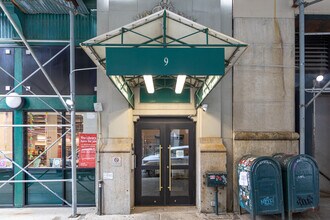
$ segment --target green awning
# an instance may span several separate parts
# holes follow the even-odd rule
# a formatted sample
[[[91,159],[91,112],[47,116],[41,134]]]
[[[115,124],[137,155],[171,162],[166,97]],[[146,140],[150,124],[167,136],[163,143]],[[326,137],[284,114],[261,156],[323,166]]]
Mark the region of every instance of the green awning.
[[[186,84],[193,86],[197,89],[195,96],[195,103],[197,108],[205,98],[217,84],[223,75],[227,73],[246,49],[247,44],[197,23],[167,10],[162,10],[151,15],[109,32],[84,42],[81,46],[94,62],[98,66],[106,73],[118,89],[133,107],[134,96],[131,87],[140,86],[143,80],[140,76],[146,74],[167,76],[168,75],[179,75],[185,65],[187,66],[186,73],[181,73],[189,76],[186,80]],[[146,52],[144,58],[150,60],[145,62],[137,58],[135,53],[139,54],[144,49]],[[203,59],[197,59],[193,56],[196,49],[199,49],[203,55]],[[168,66],[173,59],[181,59],[172,66]],[[197,70],[190,66],[196,65],[196,61],[201,63]],[[171,51],[171,57],[165,56],[164,51]],[[168,71],[163,65],[174,69]],[[127,54],[126,59],[130,57],[130,60],[125,60],[125,52]],[[154,71],[157,65],[162,67]],[[154,72],[148,72],[147,65],[149,65],[149,70]],[[142,73],[145,68],[147,73]],[[134,64],[134,68],[128,66]],[[128,51],[128,48],[135,48]],[[216,64],[217,59],[221,60]],[[221,56],[219,51],[223,51]],[[190,63],[188,57],[192,59]],[[106,65],[108,60],[110,65]],[[128,65],[124,69],[123,65]],[[208,52],[209,51],[218,51],[216,52]]]

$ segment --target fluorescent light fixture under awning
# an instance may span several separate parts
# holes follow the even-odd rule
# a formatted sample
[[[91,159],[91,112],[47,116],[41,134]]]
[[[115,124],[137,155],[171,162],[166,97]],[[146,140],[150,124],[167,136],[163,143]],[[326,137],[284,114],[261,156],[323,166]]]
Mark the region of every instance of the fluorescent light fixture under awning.
[[[147,92],[151,94],[154,93],[154,87],[152,75],[143,75],[144,80],[147,90]]]
[[[177,94],[181,94],[184,86],[185,85],[186,75],[179,75],[178,74],[176,83],[175,92]]]

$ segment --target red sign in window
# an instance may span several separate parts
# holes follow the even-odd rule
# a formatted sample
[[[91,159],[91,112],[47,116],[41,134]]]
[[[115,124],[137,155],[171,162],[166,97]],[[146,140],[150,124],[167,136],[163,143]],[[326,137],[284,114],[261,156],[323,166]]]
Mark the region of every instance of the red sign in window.
[[[79,160],[78,164],[79,168],[95,168],[96,149],[97,139],[97,135],[95,134],[87,134],[81,133],[83,134],[79,134]]]

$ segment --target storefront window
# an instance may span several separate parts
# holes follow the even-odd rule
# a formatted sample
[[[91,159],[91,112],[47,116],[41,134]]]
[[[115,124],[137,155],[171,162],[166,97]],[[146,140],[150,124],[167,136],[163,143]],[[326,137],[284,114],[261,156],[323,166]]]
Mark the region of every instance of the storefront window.
[[[61,138],[62,132],[62,127],[60,126],[62,123],[62,117],[56,113],[40,112],[30,112],[27,116],[27,124],[36,125],[37,123],[41,127],[36,127],[32,126],[27,129],[27,163],[31,165],[28,167],[39,168],[48,167],[52,167],[56,168],[61,167],[62,163],[62,144],[63,142]],[[43,152],[48,148],[50,149],[46,152]],[[59,125],[58,127],[49,125]],[[51,148],[48,147],[53,144]]]
[[[65,155],[65,167],[71,167],[72,162],[71,141],[71,132],[69,131],[65,136],[61,138],[61,135],[69,128],[61,126],[61,124],[65,124],[70,125],[70,113],[62,113],[67,120],[63,119],[64,117],[55,113],[43,112],[29,112],[27,115],[27,123],[33,125],[40,125],[40,127],[31,126],[27,130],[27,162],[30,168],[62,168],[63,164],[62,160],[64,159],[62,152],[64,149]],[[95,168],[96,135],[96,114],[92,112],[84,112],[82,113],[76,113],[76,128],[77,162],[76,160],[77,167],[86,168]],[[49,126],[51,125],[59,125],[57,126]],[[51,148],[50,145],[54,145]]]
[[[9,178],[13,176],[13,166],[10,160],[13,159],[13,127],[0,127],[0,180],[5,181],[9,179]],[[0,206],[13,206],[13,185],[8,183],[0,189]],[[13,124],[12,112],[0,112],[0,124],[11,125]]]
[[[10,160],[13,158],[13,150],[12,152],[13,146],[13,131],[12,127],[0,127],[0,152],[1,150],[0,157],[0,168],[11,168],[12,164]],[[10,112],[0,112],[0,124],[11,125],[12,125],[13,121],[12,120],[12,113]]]
[[[27,112],[27,124],[36,125],[37,123],[40,127],[30,126],[27,130],[26,142],[27,146],[27,162],[30,168],[37,168],[28,170],[39,179],[71,179],[71,173],[72,158],[71,147],[71,132],[68,131],[69,127],[65,127],[60,125],[70,125],[70,113],[64,112],[59,115],[53,112]],[[77,193],[78,204],[91,205],[95,205],[95,154],[96,148],[97,118],[95,113],[91,112],[78,112],[76,115],[76,121],[77,167]],[[25,185],[27,193],[26,202],[29,205],[60,204],[63,202],[36,183],[30,183]],[[63,195],[66,200],[71,202],[71,183],[65,183],[61,184],[57,182],[51,183],[43,183],[59,195]],[[81,147],[82,145],[78,138],[83,136],[85,143],[83,150]],[[60,138],[67,130],[68,132],[64,137]],[[59,125],[57,126],[49,126],[51,125]],[[88,141],[92,138],[92,142]],[[30,180],[32,178],[26,177]]]

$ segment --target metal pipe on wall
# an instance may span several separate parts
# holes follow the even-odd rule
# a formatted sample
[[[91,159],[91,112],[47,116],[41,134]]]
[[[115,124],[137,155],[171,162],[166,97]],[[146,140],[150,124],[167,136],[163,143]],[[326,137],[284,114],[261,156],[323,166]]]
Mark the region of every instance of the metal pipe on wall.
[[[300,143],[299,147],[300,151],[299,150],[300,154],[305,154],[305,33],[305,27],[304,29],[305,23],[304,12],[305,4],[304,0],[299,0],[299,57],[300,61],[299,70],[299,83],[300,81],[299,88],[299,122],[300,128],[299,132],[300,136]]]
[[[74,72],[75,66],[75,34],[74,36],[75,16],[71,9],[69,13],[70,15],[70,95],[72,103],[72,105],[70,109],[71,111],[71,148],[72,162],[71,166],[72,180],[72,217],[77,217],[77,185],[76,158],[76,152],[77,154],[76,145],[76,136],[75,115],[75,70]]]
[[[100,152],[102,144],[101,141],[101,134],[102,136],[101,130],[102,126],[101,125],[101,116],[100,111],[97,111],[97,128],[98,132],[97,137],[97,157],[96,172],[98,183],[98,191],[97,189],[98,194],[96,195],[97,207],[97,213],[98,215],[102,215],[103,213],[103,180],[101,172],[101,161]]]

